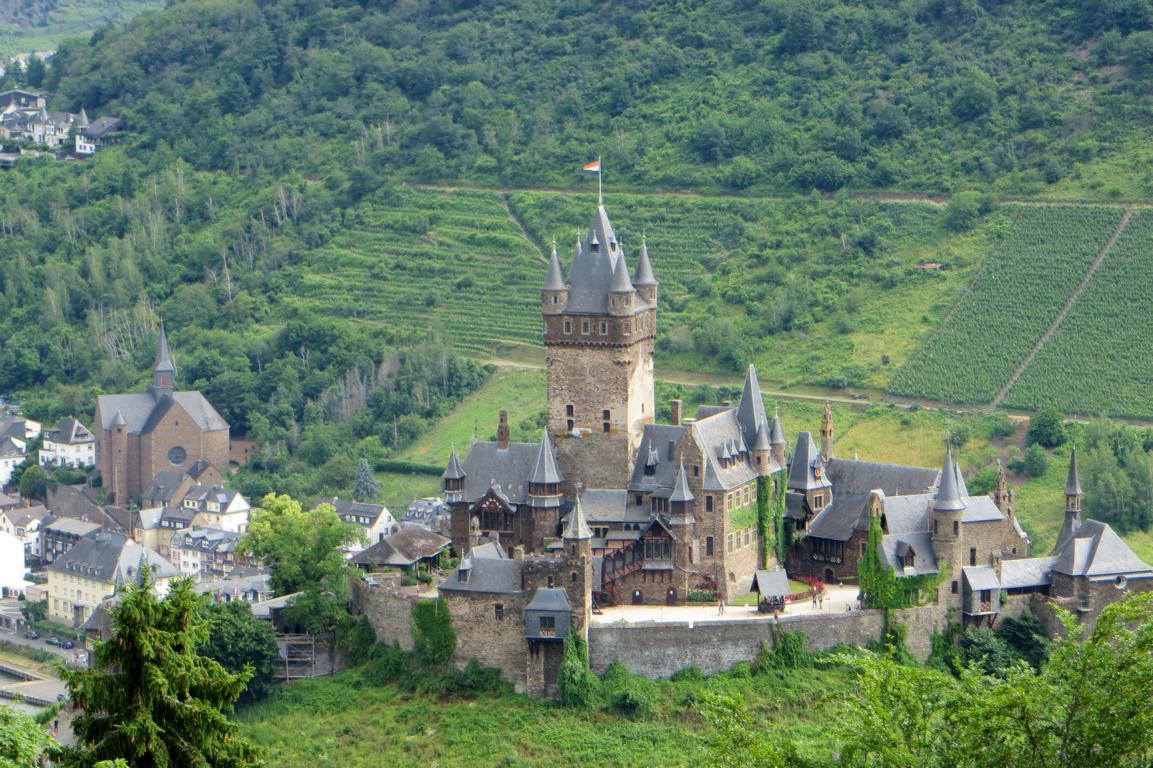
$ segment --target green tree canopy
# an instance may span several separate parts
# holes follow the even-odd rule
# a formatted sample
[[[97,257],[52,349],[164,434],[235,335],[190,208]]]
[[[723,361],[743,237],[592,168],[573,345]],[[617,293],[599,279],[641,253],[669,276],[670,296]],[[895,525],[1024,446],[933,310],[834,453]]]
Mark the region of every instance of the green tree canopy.
[[[375,502],[379,496],[380,490],[379,484],[375,477],[371,466],[365,458],[360,458],[357,466],[352,491],[352,498],[357,501],[368,502]]]
[[[243,697],[250,700],[262,698],[270,689],[274,664],[278,655],[275,631],[270,623],[254,618],[250,605],[245,601],[234,600],[227,602],[209,603],[205,612],[210,626],[209,638],[199,649],[199,654],[215,660],[230,672],[239,673],[251,668],[252,674],[248,681]]]
[[[286,617],[311,631],[328,631],[347,617],[345,607],[349,598],[348,579],[350,567],[340,548],[362,538],[361,530],[342,521],[331,504],[322,504],[306,511],[298,501],[287,495],[268,494],[250,516],[249,529],[240,542],[241,549],[262,559],[272,567],[271,587],[280,595],[299,593],[286,612]]]
[[[1062,414],[1054,408],[1042,408],[1037,410],[1030,419],[1026,440],[1029,445],[1038,444],[1046,448],[1054,448],[1066,443],[1068,436]]]
[[[226,715],[252,675],[251,668],[235,675],[196,651],[208,640],[209,627],[204,615],[204,604],[188,579],[176,580],[163,600],[155,595],[147,568],[139,585],[127,587],[123,600],[112,611],[114,633],[108,641],[98,643],[92,652],[96,663],[92,669],[64,669],[63,674],[77,713],[70,724],[78,742],[65,750],[60,764],[72,768],[91,768],[102,761],[124,758],[133,768],[167,768],[171,767],[226,768],[255,765],[259,762],[256,748],[237,734],[237,727]]]
[[[41,757],[53,742],[47,731],[28,716],[14,709],[0,705],[0,768],[28,768],[39,765]]]

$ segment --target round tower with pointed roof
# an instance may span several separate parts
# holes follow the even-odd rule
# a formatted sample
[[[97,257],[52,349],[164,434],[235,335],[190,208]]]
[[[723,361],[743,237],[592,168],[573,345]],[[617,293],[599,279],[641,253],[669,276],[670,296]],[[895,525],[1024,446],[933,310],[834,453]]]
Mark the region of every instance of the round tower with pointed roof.
[[[568,300],[568,289],[561,270],[555,240],[551,249],[546,275],[541,292],[541,310],[543,315],[555,315],[562,312]]]
[[[642,236],[642,243],[636,271],[633,279],[633,283],[641,299],[649,306],[655,308],[657,304],[658,283],[653,272],[647,248],[647,237]]]
[[[931,523],[932,541],[939,567],[949,568],[951,582],[958,584],[961,574],[962,521],[967,505],[962,495],[958,482],[958,471],[950,450],[948,449],[938,482],[937,491],[931,502],[929,516]],[[957,589],[951,589],[951,594],[958,594]]]

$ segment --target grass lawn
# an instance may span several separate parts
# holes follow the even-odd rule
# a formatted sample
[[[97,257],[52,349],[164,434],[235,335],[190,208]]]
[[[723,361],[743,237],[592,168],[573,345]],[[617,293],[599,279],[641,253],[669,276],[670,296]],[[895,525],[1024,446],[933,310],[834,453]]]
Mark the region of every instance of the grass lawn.
[[[380,499],[394,515],[399,516],[414,499],[441,495],[441,482],[439,477],[431,475],[390,472],[377,472],[376,476],[381,488]]]
[[[32,654],[37,653],[36,649],[4,642],[0,644],[0,660],[44,675],[53,677],[57,675],[55,664],[35,659]],[[40,653],[50,653],[45,650]]]

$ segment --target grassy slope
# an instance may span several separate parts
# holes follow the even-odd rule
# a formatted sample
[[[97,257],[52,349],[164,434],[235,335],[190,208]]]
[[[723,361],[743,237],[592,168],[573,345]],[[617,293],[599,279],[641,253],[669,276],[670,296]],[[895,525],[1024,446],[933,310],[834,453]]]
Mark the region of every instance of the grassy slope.
[[[267,763],[284,768],[328,766],[435,765],[443,767],[489,765],[527,766],[675,766],[700,764],[706,753],[705,728],[691,701],[704,689],[744,697],[755,718],[773,722],[786,736],[796,738],[808,754],[827,759],[836,744],[826,724],[852,685],[848,671],[837,668],[740,679],[718,676],[708,681],[640,683],[651,693],[655,712],[651,719],[632,720],[602,712],[576,712],[522,696],[443,701],[400,693],[395,687],[358,687],[352,674],[301,683],[282,689],[278,698],[240,713],[246,735],[268,750]]]

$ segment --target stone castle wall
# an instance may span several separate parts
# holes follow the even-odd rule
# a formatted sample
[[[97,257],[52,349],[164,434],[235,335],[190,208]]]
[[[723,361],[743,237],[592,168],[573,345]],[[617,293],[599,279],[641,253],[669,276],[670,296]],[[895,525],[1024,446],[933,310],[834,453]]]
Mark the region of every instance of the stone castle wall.
[[[411,650],[413,646],[411,609],[413,605],[421,599],[418,595],[403,591],[399,587],[399,577],[392,580],[383,580],[376,584],[359,581],[354,582],[353,598],[355,605],[368,620],[375,633],[378,642],[389,644],[397,642],[403,650]]]

